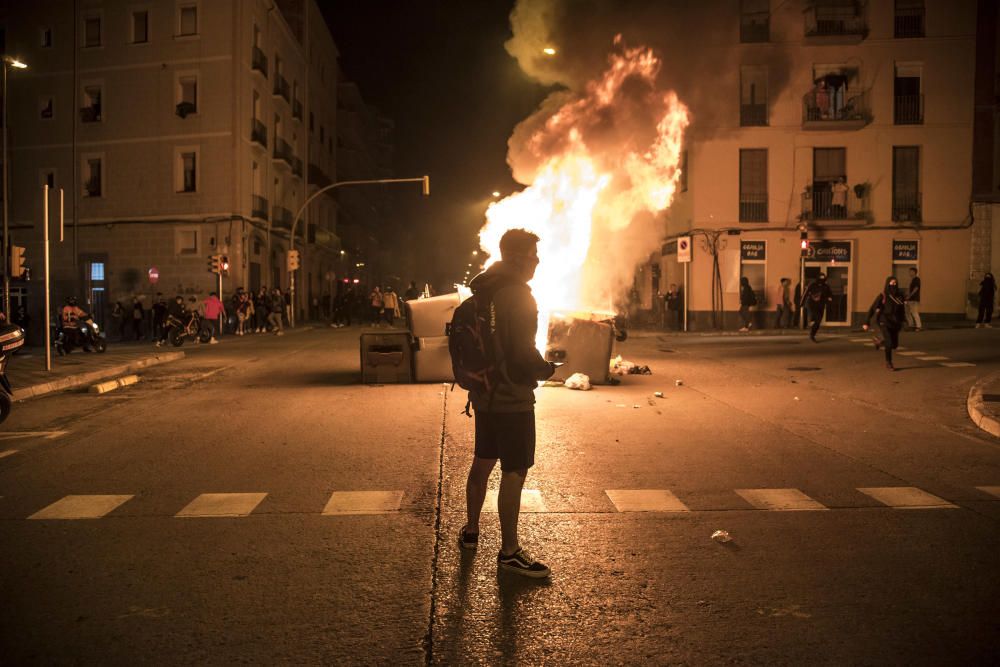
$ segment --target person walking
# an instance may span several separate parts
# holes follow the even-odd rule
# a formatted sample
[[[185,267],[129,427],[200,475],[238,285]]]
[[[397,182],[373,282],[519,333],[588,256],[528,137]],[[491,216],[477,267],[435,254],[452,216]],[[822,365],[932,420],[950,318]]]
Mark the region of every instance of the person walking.
[[[152,308],[152,337],[154,341],[158,341],[162,339],[164,330],[167,312],[167,305],[162,293],[157,293]]]
[[[224,305],[215,291],[209,293],[209,296],[203,301],[205,321],[210,333],[209,344],[216,344],[219,342],[216,337],[219,327],[219,320],[227,314]]]
[[[883,292],[877,295],[868,311],[863,327],[864,331],[869,331],[869,323],[874,315],[880,330],[880,338],[875,341],[875,349],[884,348],[886,368],[890,370],[895,370],[892,361],[892,350],[899,347],[899,335],[906,318],[905,298],[898,286],[898,282],[895,276],[890,276],[886,279]]]
[[[268,305],[269,309],[268,319],[268,323],[273,327],[273,331],[276,336],[283,336],[282,316],[284,309],[284,298],[279,288],[273,288],[270,300]]]
[[[408,288],[405,291],[403,297],[406,302],[412,300],[417,299],[421,296],[421,291],[417,287],[415,281],[411,281]]]
[[[771,299],[775,306],[775,328],[780,329],[792,326],[792,305],[790,291],[791,280],[784,276],[773,289],[771,295]]]
[[[268,305],[268,293],[265,286],[261,286],[254,297],[254,329],[257,333],[261,333],[265,332],[267,326],[269,310]]]
[[[383,294],[383,314],[384,320],[390,327],[394,326],[395,318],[399,317],[399,300],[397,295],[391,286],[387,286]]]
[[[676,284],[670,284],[667,292],[664,298],[667,322],[670,328],[677,330],[681,330],[680,320],[679,316],[681,307],[681,297]]]
[[[978,316],[976,322],[976,328],[992,328],[991,323],[997,289],[996,282],[992,273],[987,272],[980,283]]]
[[[119,342],[123,342],[125,339],[125,335],[126,321],[124,308],[121,301],[116,301],[112,307],[111,314],[114,329],[116,329],[119,334]]]
[[[749,332],[752,327],[752,320],[750,314],[750,308],[757,305],[757,299],[753,289],[750,285],[748,277],[742,276],[740,279],[739,293],[740,305],[739,312],[742,325],[739,332]]]
[[[827,276],[821,272],[815,280],[808,285],[802,297],[801,306],[806,309],[807,316],[811,324],[809,337],[813,342],[817,342],[816,337],[823,319],[827,304],[832,301],[832,292],[827,282]]]
[[[236,335],[241,336],[245,335],[245,330],[246,322],[251,315],[252,303],[247,292],[240,292],[236,307],[237,317],[237,326]]]
[[[383,296],[379,287],[375,286],[369,296],[369,314],[370,324],[377,327],[380,323],[383,306]]]
[[[495,318],[494,341],[498,357],[500,376],[499,384],[488,395],[470,391],[470,400],[475,412],[475,450],[466,485],[467,521],[459,533],[460,547],[473,550],[478,546],[479,522],[490,475],[499,459],[501,466],[501,478],[498,498],[498,508],[501,531],[501,548],[497,556],[498,569],[540,579],[549,576],[550,568],[529,555],[520,545],[517,530],[522,489],[528,469],[534,465],[535,439],[534,390],[538,381],[548,379],[554,372],[554,365],[545,361],[536,349],[534,341],[538,324],[537,305],[528,286],[538,264],[537,247],[539,237],[521,228],[506,231],[500,241],[501,259],[471,281],[470,286],[477,298],[487,297],[491,302],[491,312]]]
[[[921,281],[919,277],[917,268],[913,267],[909,269],[910,277],[910,281],[905,299],[905,307],[906,321],[913,331],[918,332],[922,331],[922,323],[920,313]]]
[[[132,321],[132,325],[134,329],[135,339],[138,341],[143,339],[144,335],[144,330],[145,310],[140,299],[137,295],[133,300]]]

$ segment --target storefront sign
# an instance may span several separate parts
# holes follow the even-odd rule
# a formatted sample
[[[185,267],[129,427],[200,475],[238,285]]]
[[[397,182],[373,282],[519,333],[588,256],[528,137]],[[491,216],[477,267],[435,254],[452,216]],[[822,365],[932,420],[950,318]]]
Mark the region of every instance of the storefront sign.
[[[851,241],[843,241],[817,240],[814,239],[809,241],[809,245],[806,252],[806,261],[815,262],[835,262],[846,263],[851,262]]]
[[[684,236],[677,239],[677,261],[680,263],[689,263],[691,260],[691,236]]]
[[[766,260],[766,241],[751,241],[743,240],[741,243],[741,260],[757,260],[762,261]]]
[[[892,253],[892,258],[894,262],[916,262],[919,258],[919,241],[915,240],[893,240]]]

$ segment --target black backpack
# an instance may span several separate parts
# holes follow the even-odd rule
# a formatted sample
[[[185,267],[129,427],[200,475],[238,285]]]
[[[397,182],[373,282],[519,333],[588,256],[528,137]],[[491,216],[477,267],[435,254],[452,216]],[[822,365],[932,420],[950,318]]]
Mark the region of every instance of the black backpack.
[[[478,292],[461,303],[454,312],[449,329],[449,349],[455,381],[464,390],[490,396],[491,400],[501,380],[501,376],[497,353],[498,346],[495,339],[496,327],[496,315],[493,296],[494,290]],[[469,416],[470,399],[463,412]]]

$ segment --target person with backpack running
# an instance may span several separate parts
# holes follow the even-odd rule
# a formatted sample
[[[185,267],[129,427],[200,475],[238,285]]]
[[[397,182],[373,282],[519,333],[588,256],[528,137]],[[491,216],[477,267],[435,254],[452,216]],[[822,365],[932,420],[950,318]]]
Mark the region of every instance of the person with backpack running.
[[[748,277],[742,276],[740,280],[739,292],[740,306],[739,310],[742,326],[739,330],[741,332],[749,332],[753,325],[749,310],[753,306],[757,306],[757,298],[749,282]]]
[[[895,370],[892,361],[892,350],[899,347],[899,334],[906,320],[905,298],[899,289],[897,278],[890,275],[886,280],[883,292],[876,296],[867,314],[863,329],[868,332],[871,319],[874,315],[882,336],[874,342],[876,351],[883,345],[887,370]]]
[[[501,532],[501,548],[497,557],[498,568],[529,577],[542,578],[549,576],[551,568],[530,556],[519,544],[517,531],[521,494],[527,471],[534,464],[535,442],[534,390],[538,381],[548,379],[554,373],[555,365],[544,360],[535,346],[538,317],[537,306],[527,282],[533,277],[539,260],[537,254],[538,236],[523,229],[507,230],[500,240],[501,259],[471,281],[472,296],[457,308],[453,317],[449,344],[456,381],[469,391],[469,400],[475,412],[475,451],[466,486],[467,521],[458,534],[460,547],[474,550],[478,545],[480,516],[490,475],[499,459],[501,467],[498,509]]]
[[[816,337],[823,319],[827,304],[832,301],[832,292],[827,282],[825,273],[820,273],[816,280],[808,285],[802,297],[801,306],[805,307],[808,318],[811,323],[810,332],[810,338],[813,342],[817,342]]]

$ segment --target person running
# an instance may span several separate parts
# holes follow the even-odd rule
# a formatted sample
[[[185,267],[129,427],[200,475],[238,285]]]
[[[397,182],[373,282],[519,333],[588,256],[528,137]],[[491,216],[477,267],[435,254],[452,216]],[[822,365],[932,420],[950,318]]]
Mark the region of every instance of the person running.
[[[976,328],[991,328],[991,322],[997,290],[996,282],[992,273],[987,272],[980,284],[978,316],[976,322]]]
[[[750,313],[750,308],[757,305],[757,301],[756,296],[749,282],[749,278],[743,275],[740,279],[739,293],[740,305],[739,312],[742,325],[739,332],[749,332],[753,325]]]
[[[894,276],[890,276],[886,279],[883,292],[877,295],[868,311],[863,327],[864,331],[869,331],[869,323],[874,315],[880,330],[881,337],[875,341],[875,350],[883,346],[887,370],[895,370],[892,361],[892,350],[899,347],[899,334],[906,320],[905,298],[899,289],[897,280]]]
[[[490,475],[498,459],[502,465],[498,501],[498,508],[502,540],[497,558],[498,568],[531,577],[541,578],[550,575],[550,568],[530,556],[520,545],[517,531],[521,494],[527,471],[534,463],[535,439],[534,390],[538,381],[548,379],[554,373],[554,366],[542,358],[534,344],[538,323],[537,305],[527,284],[533,276],[538,263],[536,235],[522,229],[506,231],[500,241],[501,259],[471,281],[470,286],[477,299],[487,295],[495,322],[494,341],[499,359],[500,382],[488,395],[470,391],[470,400],[475,413],[475,450],[466,485],[467,521],[460,531],[459,540],[461,548],[474,549],[478,546],[479,521]]]
[[[820,273],[816,280],[808,285],[802,297],[800,305],[806,309],[808,318],[811,323],[809,336],[813,343],[817,342],[816,337],[825,314],[826,305],[832,301],[832,292],[827,282],[827,278],[824,273]]]
[[[218,344],[216,336],[218,330],[221,337],[219,329],[220,318],[223,318],[226,314],[225,308],[217,293],[213,291],[209,295],[204,301],[204,309],[205,321],[210,333],[209,344]]]
[[[907,322],[913,331],[918,332],[922,331],[922,323],[920,313],[921,281],[917,274],[918,270],[914,267],[909,268],[910,278],[910,282],[908,287],[905,301],[906,317]]]

